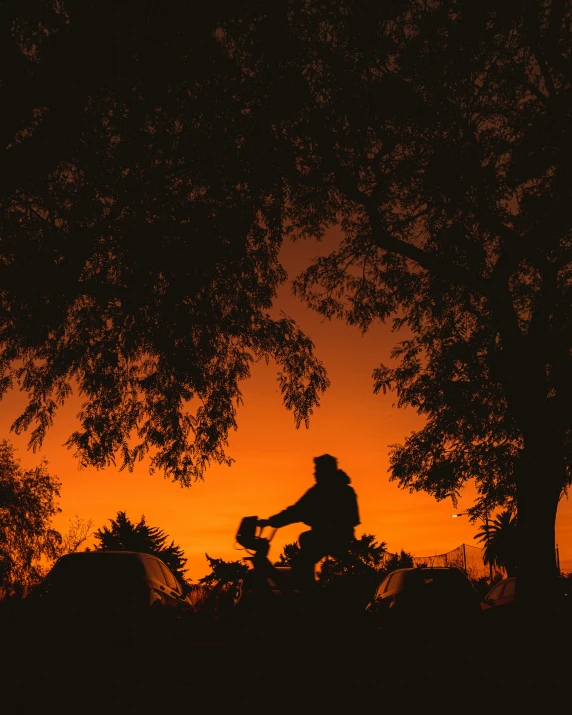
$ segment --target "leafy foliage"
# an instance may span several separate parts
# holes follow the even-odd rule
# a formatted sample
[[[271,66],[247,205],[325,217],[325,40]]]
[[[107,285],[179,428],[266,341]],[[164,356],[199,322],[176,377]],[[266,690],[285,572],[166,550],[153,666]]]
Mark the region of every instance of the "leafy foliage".
[[[35,468],[24,470],[16,457],[13,445],[5,439],[0,442],[0,600],[10,596],[22,596],[45,574],[47,562],[57,557],[62,537],[51,525],[52,518],[62,510],[56,505],[60,494],[60,481],[48,472],[47,462],[43,461]]]
[[[395,390],[399,406],[410,406],[426,417],[426,425],[391,450],[391,476],[404,488],[456,500],[468,479],[477,481],[478,508],[518,504],[521,594],[539,569],[547,578],[554,575],[554,529],[558,503],[571,481],[572,316],[569,119],[572,109],[571,36],[572,6],[557,0],[533,0],[515,5],[469,0],[363,2],[352,1],[214,4],[199,13],[180,0],[159,16],[155,2],[129,3],[109,23],[110,3],[88,4],[68,0],[49,8],[36,0],[22,22],[5,13],[11,74],[1,86],[6,106],[4,151],[7,168],[0,235],[2,390],[21,383],[31,399],[15,430],[32,429],[32,445],[37,445],[75,383],[84,399],[79,428],[68,442],[84,462],[104,466],[117,455],[126,469],[148,453],[154,466],[185,485],[202,474],[209,461],[229,461],[224,449],[241,397],[239,386],[255,360],[275,360],[285,403],[299,425],[309,417],[328,381],[309,341],[289,319],[273,320],[267,311],[285,275],[276,257],[283,238],[319,238],[335,223],[345,236],[335,252],[317,260],[295,281],[296,291],[318,312],[364,329],[387,319],[407,334],[373,375],[375,391]],[[82,82],[61,83],[61,72],[71,55]],[[41,162],[20,162],[32,150]],[[26,106],[16,99],[23,86]]]
[[[136,551],[155,555],[168,566],[183,586],[188,586],[185,575],[187,559],[182,548],[176,545],[172,539],[169,544],[167,535],[161,528],[147,525],[144,514],[138,523],[133,523],[127,516],[125,511],[118,511],[115,519],[110,519],[110,526],[104,526],[94,532],[94,538],[98,543],[95,550],[125,550]]]
[[[324,585],[328,585],[334,578],[339,577],[355,578],[374,571],[377,573],[384,565],[384,556],[386,552],[386,542],[377,543],[375,535],[369,534],[364,534],[353,540],[351,546],[341,558],[326,557],[322,563],[319,581]]]
[[[205,554],[211,572],[198,581],[199,585],[204,586],[210,592],[209,606],[218,613],[222,613],[233,605],[238,596],[240,581],[249,569],[248,565],[240,561],[226,561],[222,559],[211,558],[208,554]]]
[[[570,68],[572,6],[555,0],[535,0],[513,6],[458,0],[426,3],[397,0],[391,3],[325,2],[318,6],[293,0],[275,9],[252,10],[247,23],[228,19],[220,36],[230,59],[242,68],[252,87],[249,114],[272,127],[280,153],[288,197],[285,213],[292,238],[319,237],[334,223],[342,227],[344,237],[336,251],[318,259],[295,280],[295,290],[318,312],[366,330],[375,322],[392,319],[394,328],[407,333],[392,352],[392,362],[373,371],[375,392],[395,390],[399,406],[411,406],[427,419],[424,427],[391,449],[391,476],[402,488],[425,491],[438,499],[457,499],[467,481],[475,480],[479,495],[475,509],[517,503],[523,594],[539,568],[548,579],[554,576],[554,528],[558,502],[572,480],[571,424],[572,370],[571,290],[570,147],[567,130],[572,104],[572,75]]]
[[[483,525],[474,538],[483,544],[484,552],[483,559],[485,563],[490,564],[494,567],[503,569],[509,577],[515,576],[517,571],[518,522],[517,517],[511,510],[505,510]]]
[[[237,560],[228,562],[222,559],[211,558],[208,554],[205,554],[211,572],[204,577],[199,579],[199,583],[206,586],[220,588],[233,587],[237,586],[240,580],[249,569],[247,565],[242,562]]]
[[[381,580],[392,570],[413,565],[412,555],[403,550],[398,554],[388,556],[385,542],[378,542],[373,534],[364,534],[355,539],[351,547],[343,556],[327,557],[321,562],[317,577],[318,583],[331,593],[339,596],[348,601],[348,606],[352,603],[359,606],[364,606]],[[299,556],[300,550],[297,542],[285,545],[275,565],[280,566],[291,566]]]
[[[306,424],[328,382],[312,343],[287,316],[271,317],[268,309],[286,275],[277,258],[281,243],[283,189],[280,176],[271,171],[272,139],[245,111],[244,102],[228,84],[239,89],[245,75],[226,57],[215,31],[228,8],[198,10],[182,0],[176,0],[163,12],[153,0],[91,3],[27,0],[25,13],[17,7],[6,8],[0,20],[4,58],[0,90],[6,110],[1,126],[3,160],[0,247],[0,396],[15,385],[26,391],[30,402],[12,426],[18,434],[31,428],[30,445],[38,449],[57,411],[76,390],[82,400],[78,426],[67,441],[82,464],[103,467],[113,463],[129,470],[147,454],[151,467],[186,486],[202,476],[210,462],[231,463],[225,450],[241,401],[240,383],[248,378],[254,361],[275,362],[280,392],[297,425]]]
[[[376,586],[387,572],[384,559],[386,552],[386,542],[377,542],[375,536],[370,534],[364,534],[354,540],[351,546],[343,556],[335,557],[327,557],[321,562],[318,578],[319,584],[334,594],[342,596],[349,606],[353,604],[359,607],[364,607],[371,597]]]
[[[394,554],[389,558],[385,560],[384,565],[386,572],[388,573],[394,570],[402,568],[409,568],[413,566],[413,558],[411,554],[407,552],[402,549],[398,554]]]
[[[284,545],[283,549],[279,557],[274,563],[275,566],[285,566],[290,567],[299,558],[300,552],[300,548],[297,542],[293,542]]]

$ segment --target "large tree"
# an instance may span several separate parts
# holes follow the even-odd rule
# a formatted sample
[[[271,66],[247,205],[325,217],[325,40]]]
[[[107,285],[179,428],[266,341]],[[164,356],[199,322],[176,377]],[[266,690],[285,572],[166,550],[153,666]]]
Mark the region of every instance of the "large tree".
[[[62,537],[52,526],[52,518],[61,511],[58,505],[60,482],[56,477],[50,474],[45,461],[30,469],[23,469],[17,459],[13,445],[5,439],[0,444],[0,599],[11,596],[22,596],[45,574],[47,565],[59,555]]]
[[[276,258],[280,249],[284,187],[268,159],[276,149],[269,128],[253,121],[232,86],[242,84],[242,69],[228,57],[215,31],[230,9],[216,3],[201,7],[179,0],[162,5],[154,0],[87,3],[76,0],[28,0],[1,4],[0,21],[2,64],[0,88],[3,109],[0,124],[0,394],[19,386],[30,401],[13,426],[18,434],[31,428],[30,446],[39,447],[56,413],[75,390],[83,402],[77,427],[67,442],[84,464],[101,467],[114,463],[129,469],[147,454],[152,468],[187,486],[202,475],[210,462],[230,463],[225,446],[241,400],[241,385],[256,360],[275,361],[284,404],[293,411],[296,426],[307,421],[328,381],[311,342],[287,316],[273,317],[269,313],[276,290],[287,276]]]
[[[3,388],[19,380],[32,399],[16,429],[34,425],[33,442],[38,443],[75,380],[86,402],[72,443],[86,462],[103,465],[117,453],[127,467],[151,448],[154,463],[185,484],[212,459],[224,460],[226,434],[234,425],[240,385],[254,359],[271,356],[281,364],[285,401],[299,420],[307,417],[327,382],[310,343],[289,321],[272,321],[266,312],[284,275],[276,259],[282,237],[320,237],[335,223],[345,232],[339,250],[312,265],[297,282],[298,293],[326,317],[339,317],[366,330],[374,321],[390,319],[408,335],[396,348],[394,366],[381,366],[374,375],[375,390],[396,389],[398,404],[416,407],[428,423],[392,451],[391,475],[403,487],[455,500],[468,480],[475,479],[480,495],[474,514],[515,499],[519,513],[519,599],[525,602],[533,578],[556,579],[554,522],[559,500],[570,482],[571,313],[570,308],[570,190],[571,6],[566,0],[530,0],[520,3],[465,0],[392,0],[376,3],[289,0],[283,3],[246,2],[235,8],[213,2],[192,24],[183,22],[185,2],[173,3],[160,16],[156,3],[125,3],[121,21],[108,23],[111,4],[57,3],[61,11],[36,21],[8,21],[10,46],[39,88],[51,46],[71,37],[91,67],[85,81],[69,84],[81,94],[73,132],[50,170],[6,194],[3,204],[1,245]],[[3,146],[18,153],[50,126],[51,103],[42,95]],[[94,12],[109,49],[107,66],[81,44]]]
[[[391,450],[391,475],[402,487],[456,500],[466,482],[474,479],[479,493],[473,514],[516,500],[519,523],[519,602],[526,603],[533,579],[556,583],[555,522],[558,503],[571,481],[570,452],[572,379],[571,271],[572,221],[568,205],[572,187],[570,130],[572,115],[572,8],[569,2],[555,0],[503,3],[462,0],[303,3],[292,1],[272,10],[265,6],[247,22],[226,23],[220,40],[256,89],[248,106],[251,116],[269,117],[279,155],[291,156],[291,165],[282,165],[288,190],[286,209],[287,229],[294,237],[320,236],[335,223],[345,235],[337,251],[314,262],[296,281],[296,291],[323,315],[340,318],[366,331],[375,321],[393,319],[394,328],[407,334],[395,347],[392,365],[383,365],[374,372],[374,390],[396,389],[398,405],[413,407],[426,417],[426,425]]]

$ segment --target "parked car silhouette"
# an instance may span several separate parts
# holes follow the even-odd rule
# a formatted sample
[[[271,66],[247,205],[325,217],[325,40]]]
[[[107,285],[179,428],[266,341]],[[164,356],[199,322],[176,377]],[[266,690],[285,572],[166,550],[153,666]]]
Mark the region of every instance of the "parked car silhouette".
[[[26,611],[35,630],[45,633],[46,628],[51,635],[75,635],[80,633],[103,641],[144,640],[168,638],[187,626],[194,612],[192,604],[176,577],[163,561],[153,555],[130,551],[88,551],[64,555],[58,559],[43,581],[26,597]]]
[[[504,614],[510,607],[511,611],[514,605],[517,591],[517,577],[507,577],[498,582],[490,589],[481,603],[482,611],[488,614],[493,610],[498,613],[500,609]],[[562,613],[572,614],[572,578],[560,577],[558,580],[559,593],[561,597],[560,604],[563,610]],[[543,595],[541,585],[538,589],[539,603]]]
[[[516,589],[516,577],[511,577],[503,579],[495,584],[488,592],[481,603],[481,607],[483,611],[493,608],[512,606],[514,604]]]
[[[373,597],[366,607],[367,618],[374,627],[386,631],[409,629],[418,630],[441,630],[446,627],[457,628],[474,626],[480,620],[481,612],[479,595],[467,576],[457,567],[412,567],[394,570],[382,580]]]

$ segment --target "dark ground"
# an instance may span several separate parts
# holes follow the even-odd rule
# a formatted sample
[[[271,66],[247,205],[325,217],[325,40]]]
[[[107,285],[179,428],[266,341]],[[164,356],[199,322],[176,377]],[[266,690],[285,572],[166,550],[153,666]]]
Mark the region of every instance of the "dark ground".
[[[439,628],[423,633],[374,634],[357,622],[342,622],[334,616],[314,613],[309,619],[269,619],[257,629],[227,630],[200,633],[200,641],[190,635],[162,643],[114,644],[85,638],[80,632],[40,639],[20,634],[14,624],[3,631],[3,701],[12,705],[3,712],[24,713],[55,709],[57,713],[100,712],[142,713],[197,711],[214,713],[239,712],[291,712],[374,713],[398,706],[401,712],[501,712],[522,706],[526,711],[559,712],[569,709],[568,685],[571,671],[569,630],[559,629],[549,634],[541,631],[535,636],[520,627],[489,628],[481,624],[471,631],[446,632]]]

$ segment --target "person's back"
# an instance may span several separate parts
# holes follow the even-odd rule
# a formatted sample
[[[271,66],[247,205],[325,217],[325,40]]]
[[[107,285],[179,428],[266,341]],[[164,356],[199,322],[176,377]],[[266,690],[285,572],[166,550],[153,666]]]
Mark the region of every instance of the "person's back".
[[[298,502],[298,510],[301,521],[321,533],[331,535],[353,534],[354,527],[359,524],[359,518],[356,493],[350,485],[350,479],[346,473],[341,470],[336,470],[310,488]]]
[[[350,485],[350,479],[347,474],[338,468],[336,458],[328,454],[314,458],[315,469],[314,474],[316,482],[295,504],[260,522],[276,528],[299,522],[304,523],[311,527],[310,531],[303,532],[299,537],[300,555],[293,567],[297,571],[299,588],[304,589],[314,586],[314,568],[316,563],[326,556],[336,556],[349,548],[355,536],[355,528],[360,522],[356,492]]]

